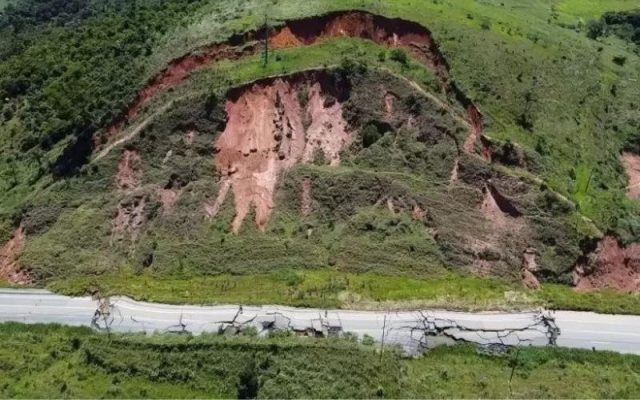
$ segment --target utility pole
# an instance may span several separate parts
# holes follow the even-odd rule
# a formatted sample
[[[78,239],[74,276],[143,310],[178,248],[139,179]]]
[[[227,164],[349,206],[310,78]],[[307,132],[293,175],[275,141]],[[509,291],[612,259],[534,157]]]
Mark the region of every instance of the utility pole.
[[[383,356],[384,352],[385,340],[386,326],[387,316],[385,313],[384,318],[383,326],[381,343],[380,358],[380,364],[382,364]]]

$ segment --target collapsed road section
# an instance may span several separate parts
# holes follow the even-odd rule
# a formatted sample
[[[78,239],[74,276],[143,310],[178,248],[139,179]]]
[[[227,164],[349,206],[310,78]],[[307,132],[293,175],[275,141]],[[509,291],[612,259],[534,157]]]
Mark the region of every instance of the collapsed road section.
[[[43,290],[0,290],[0,322],[49,323],[77,326],[89,326],[102,331],[126,333],[130,332],[186,334],[217,333],[236,336],[250,329],[263,336],[279,331],[288,331],[296,335],[316,337],[369,336],[384,346],[401,346],[408,354],[415,355],[437,346],[463,342],[477,344],[487,348],[518,346],[545,346],[552,345],[640,354],[640,317],[561,311],[551,313],[546,311],[513,313],[470,313],[439,311],[376,312],[341,310],[304,309],[276,306],[255,307],[235,305],[207,306],[178,306],[138,302],[125,297],[117,297],[99,300],[88,297],[75,298],[57,295]]]

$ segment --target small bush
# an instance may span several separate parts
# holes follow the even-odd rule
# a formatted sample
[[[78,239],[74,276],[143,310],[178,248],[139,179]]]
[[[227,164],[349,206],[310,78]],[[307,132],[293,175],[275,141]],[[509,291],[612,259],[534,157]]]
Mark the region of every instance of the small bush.
[[[613,62],[618,65],[620,66],[624,66],[626,64],[627,58],[624,56],[614,56],[613,58]]]
[[[402,49],[393,49],[390,53],[389,59],[390,58],[392,60],[401,64],[404,66],[408,65],[409,60],[406,52]]]

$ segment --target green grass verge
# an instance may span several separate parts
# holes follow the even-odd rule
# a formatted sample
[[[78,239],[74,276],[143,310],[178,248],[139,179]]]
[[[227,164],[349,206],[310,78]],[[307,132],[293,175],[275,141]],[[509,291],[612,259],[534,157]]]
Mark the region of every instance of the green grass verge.
[[[482,355],[472,346],[441,347],[417,359],[404,359],[397,351],[387,350],[381,355],[377,348],[352,339],[316,339],[281,336],[262,338],[247,336],[228,337],[216,335],[190,336],[159,335],[148,337],[137,335],[101,334],[88,329],[43,325],[0,324],[0,398],[347,398],[637,398],[640,394],[640,357],[610,353],[552,348],[524,348],[500,355]]]
[[[176,304],[216,304],[227,303],[288,305],[293,306],[356,309],[382,309],[439,308],[466,310],[518,310],[545,307],[572,310],[586,310],[605,313],[640,314],[640,296],[628,295],[610,291],[579,293],[563,285],[545,285],[541,291],[531,291],[502,281],[452,275],[421,279],[397,276],[384,276],[372,274],[352,274],[333,271],[306,271],[282,270],[267,274],[205,276],[188,278],[173,278],[159,277],[148,274],[137,275],[125,268],[118,273],[91,278],[87,277],[71,278],[50,283],[49,288],[62,294],[79,295],[98,290],[101,295],[126,295],[139,300]]]
[[[425,398],[632,398],[640,396],[640,358],[635,356],[625,356],[606,352],[598,353],[586,351],[557,348],[522,348],[517,356],[515,351],[503,357],[494,357],[478,355],[473,347],[462,346],[458,347],[436,349],[422,358],[408,362],[408,397]],[[510,378],[512,369],[514,373],[510,383]]]

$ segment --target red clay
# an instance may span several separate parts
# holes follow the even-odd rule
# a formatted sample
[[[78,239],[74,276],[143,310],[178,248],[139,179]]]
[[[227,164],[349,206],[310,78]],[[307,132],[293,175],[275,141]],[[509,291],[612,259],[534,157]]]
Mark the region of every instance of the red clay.
[[[140,168],[141,158],[137,151],[125,150],[118,167],[118,172],[116,176],[116,184],[119,190],[132,190],[138,188],[141,182],[141,173]]]
[[[320,152],[328,164],[337,165],[340,161],[340,152],[353,141],[342,113],[341,94],[334,91],[335,87],[323,73],[307,73],[285,78],[269,79],[232,91],[226,106],[228,122],[224,131],[216,142],[216,166],[222,178],[218,196],[214,203],[205,205],[205,211],[211,218],[216,216],[224,202],[229,190],[233,190],[236,213],[232,225],[233,232],[238,233],[249,211],[255,208],[255,223],[261,230],[265,229],[274,207],[273,197],[282,174],[297,164],[313,162]],[[307,93],[307,100],[303,104],[299,93]]]
[[[391,19],[360,11],[345,11],[288,22],[284,26],[277,28],[270,38],[271,48],[277,49],[309,45],[337,37],[354,37],[373,41],[384,46],[406,48],[425,64],[435,70],[444,89],[458,99],[467,110],[468,118],[473,128],[465,148],[473,152],[472,145],[483,133],[482,117],[478,109],[450,80],[448,64],[433,39],[430,31],[417,23],[398,19]],[[157,76],[151,81],[149,86],[141,92],[124,117],[94,137],[94,145],[99,146],[104,140],[103,135],[108,139],[120,131],[125,122],[136,117],[141,109],[159,94],[180,84],[194,72],[224,59],[235,59],[259,52],[261,48],[259,39],[264,36],[264,32],[251,31],[244,35],[235,36],[224,43],[207,46],[173,61]]]
[[[594,252],[578,263],[574,272],[574,285],[578,291],[587,291],[601,289],[613,289],[628,293],[640,293],[640,244],[633,244],[627,247],[622,247],[615,238],[608,236],[601,241]]]
[[[26,240],[26,233],[23,225],[20,225],[14,233],[13,238],[6,243],[3,247],[0,247],[0,279],[8,282],[12,284],[25,285],[31,283],[32,281],[28,274],[20,270],[18,263],[18,259],[22,253]]]
[[[132,243],[136,240],[140,230],[145,220],[144,209],[147,201],[147,197],[143,195],[138,195],[131,199],[129,195],[133,194],[139,189],[142,182],[141,158],[138,152],[130,150],[125,150],[120,161],[116,178],[116,188],[123,194],[127,195],[118,205],[117,213],[112,222],[112,231],[111,244],[115,241],[123,241],[129,239]]]

